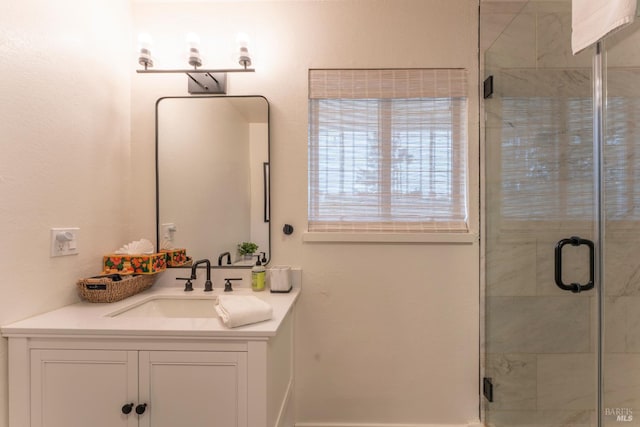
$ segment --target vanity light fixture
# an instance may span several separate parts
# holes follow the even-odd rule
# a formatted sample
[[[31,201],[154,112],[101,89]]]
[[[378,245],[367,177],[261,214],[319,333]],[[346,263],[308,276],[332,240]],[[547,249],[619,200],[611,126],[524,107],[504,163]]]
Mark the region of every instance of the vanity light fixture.
[[[151,54],[152,39],[150,35],[145,33],[141,33],[138,38],[139,52],[139,57],[138,61],[140,65],[144,66],[145,71],[149,67],[153,67],[153,62]]]
[[[199,49],[200,41],[199,37],[194,33],[188,33],[186,39],[188,46],[188,63],[195,68],[202,66],[202,61],[200,55]]]
[[[253,72],[256,70],[250,67],[252,63],[248,47],[248,37],[242,33],[237,36],[237,42],[239,51],[238,56],[238,63],[243,67],[236,69],[199,69],[202,65],[202,59],[200,53],[200,38],[194,33],[187,34],[187,49],[188,63],[194,69],[161,69],[153,70],[153,60],[151,55],[152,39],[148,34],[142,33],[138,37],[139,53],[138,63],[145,68],[137,70],[137,73],[183,73],[187,75],[188,79],[188,92],[191,94],[226,94],[226,77],[227,73],[236,72]]]
[[[248,48],[249,40],[248,36],[244,33],[238,33],[236,40],[238,45],[239,55],[239,64],[243,66],[245,69],[251,65],[251,58],[249,54]]]

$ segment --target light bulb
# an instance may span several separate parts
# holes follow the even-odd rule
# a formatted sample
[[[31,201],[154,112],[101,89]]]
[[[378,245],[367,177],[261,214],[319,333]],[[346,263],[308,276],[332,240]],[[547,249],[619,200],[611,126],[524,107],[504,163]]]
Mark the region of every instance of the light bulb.
[[[248,48],[249,42],[249,38],[247,34],[243,33],[238,33],[236,38],[236,42],[238,46],[239,53],[238,60],[239,64],[246,68],[252,65],[251,59]]]
[[[186,37],[186,41],[189,47],[192,47],[199,48],[200,43],[200,39],[198,35],[192,32],[189,32]]]
[[[188,47],[188,64],[196,68],[202,65],[202,62],[199,51],[200,39],[195,33],[191,32],[187,34],[186,39]]]
[[[151,48],[153,43],[152,39],[150,35],[146,33],[140,33],[138,37],[139,56],[138,61],[140,65],[144,66],[145,70],[149,67],[153,67],[153,61],[151,55]]]

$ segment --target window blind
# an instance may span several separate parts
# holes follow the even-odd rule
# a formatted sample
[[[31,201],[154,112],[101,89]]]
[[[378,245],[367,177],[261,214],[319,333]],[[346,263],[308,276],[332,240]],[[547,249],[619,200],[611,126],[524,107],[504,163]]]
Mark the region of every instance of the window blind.
[[[309,231],[380,232],[467,232],[467,126],[466,69],[413,69],[387,70],[309,70]]]

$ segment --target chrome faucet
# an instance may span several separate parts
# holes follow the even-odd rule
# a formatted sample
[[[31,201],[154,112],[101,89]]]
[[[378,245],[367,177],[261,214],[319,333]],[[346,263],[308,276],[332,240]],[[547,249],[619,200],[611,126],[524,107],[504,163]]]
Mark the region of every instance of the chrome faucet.
[[[218,259],[218,266],[222,266],[222,261],[225,256],[227,257],[227,261],[226,263],[227,265],[231,265],[232,264],[231,260],[231,256],[230,252],[225,252],[221,254]]]

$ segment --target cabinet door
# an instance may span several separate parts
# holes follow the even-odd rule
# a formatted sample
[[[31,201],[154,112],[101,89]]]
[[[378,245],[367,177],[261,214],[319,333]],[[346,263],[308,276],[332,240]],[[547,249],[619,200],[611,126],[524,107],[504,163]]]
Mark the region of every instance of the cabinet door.
[[[174,427],[178,426],[201,427],[247,427],[247,357],[245,352],[142,351],[139,356],[140,386],[139,392],[140,401],[148,404],[147,411],[139,418],[141,427]]]
[[[136,402],[138,381],[137,372],[137,351],[71,350],[31,350],[31,427],[110,427],[119,426],[136,427],[138,421],[134,412],[128,416],[122,413],[122,406],[127,403]]]

